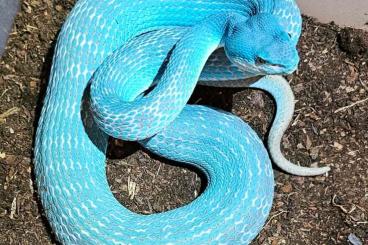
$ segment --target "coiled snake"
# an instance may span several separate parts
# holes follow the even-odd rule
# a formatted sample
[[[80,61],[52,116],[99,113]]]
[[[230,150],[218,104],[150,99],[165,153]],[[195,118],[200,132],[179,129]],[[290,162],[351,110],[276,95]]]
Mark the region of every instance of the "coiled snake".
[[[268,141],[270,154],[276,164],[289,173],[304,175],[315,175],[325,173],[329,168],[313,169],[299,167],[287,161],[280,152],[280,141],[293,113],[293,96],[287,82],[280,76],[260,76],[292,73],[296,68],[299,60],[296,48],[301,29],[301,20],[299,11],[293,0],[79,0],[61,30],[56,47],[50,79],[36,136],[35,153],[35,173],[41,199],[49,222],[59,241],[66,244],[248,244],[259,232],[268,216],[272,204],[274,180],[270,161],[262,142],[248,125],[234,115],[204,106],[186,105],[198,80],[205,84],[215,86],[248,86],[268,91],[274,96],[277,104],[277,112]],[[105,170],[105,153],[109,135],[124,140],[136,140],[152,152],[176,161],[192,164],[204,172],[208,179],[208,186],[202,195],[188,205],[163,213],[144,216],[129,211],[114,198],[108,186]]]

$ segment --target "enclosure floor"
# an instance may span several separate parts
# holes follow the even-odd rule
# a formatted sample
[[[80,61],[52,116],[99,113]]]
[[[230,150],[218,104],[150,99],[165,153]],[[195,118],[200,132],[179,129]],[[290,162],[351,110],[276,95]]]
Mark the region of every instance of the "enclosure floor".
[[[368,1],[364,0],[304,0],[296,0],[302,9],[303,13],[317,18],[319,20],[327,23],[333,21],[339,25],[349,26],[362,29],[368,30]]]

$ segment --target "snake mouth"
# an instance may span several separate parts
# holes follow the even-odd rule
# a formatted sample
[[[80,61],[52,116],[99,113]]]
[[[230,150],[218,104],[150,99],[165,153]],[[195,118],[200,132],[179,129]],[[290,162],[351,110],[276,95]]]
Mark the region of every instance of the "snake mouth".
[[[269,66],[273,68],[279,69],[277,68],[282,69],[286,69],[287,67],[287,66],[280,64],[270,64]]]
[[[298,65],[296,64],[297,65],[288,66],[280,64],[273,64],[271,65],[265,65],[268,67],[264,67],[264,70],[267,71],[268,74],[278,75],[282,75],[291,74],[296,70],[297,70]]]
[[[297,70],[298,66],[298,62],[296,62],[292,64],[268,64],[262,65],[262,68],[260,69],[264,69],[266,72],[267,70],[270,75],[271,73],[276,75],[285,74],[290,74]]]
[[[279,69],[277,68],[283,69],[287,69],[287,65],[281,64],[273,64],[273,63],[266,60],[260,57],[257,57],[254,63],[255,66],[263,68],[274,68]]]
[[[258,57],[253,61],[249,61],[245,59],[239,57],[235,57],[237,58],[229,59],[240,68],[240,70],[247,72],[250,72],[255,75],[284,75],[293,73],[297,68],[298,67],[299,59],[294,62],[291,62],[287,64],[285,63],[279,63],[275,64],[270,62],[263,58],[259,57]]]
[[[256,67],[260,70],[264,71],[268,74],[290,74],[296,70],[298,66],[299,62],[299,56],[294,56],[289,59],[278,59],[279,63],[275,63],[263,58],[259,56],[255,58],[254,65]]]

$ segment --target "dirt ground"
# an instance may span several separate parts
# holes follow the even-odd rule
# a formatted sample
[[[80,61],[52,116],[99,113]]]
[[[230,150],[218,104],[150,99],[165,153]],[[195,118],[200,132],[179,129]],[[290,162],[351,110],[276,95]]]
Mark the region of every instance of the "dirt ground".
[[[328,175],[311,178],[295,177],[275,170],[277,184],[273,209],[266,226],[253,244],[348,244],[349,235],[352,244],[368,244],[368,66],[367,59],[368,42],[367,33],[348,29],[343,30],[332,24],[319,24],[305,16],[303,34],[299,46],[301,61],[299,69],[295,74],[288,77],[297,99],[295,117],[283,140],[283,150],[290,160],[305,166],[331,166],[332,170]],[[52,244],[56,242],[43,215],[34,184],[32,156],[33,139],[44,91],[46,87],[55,38],[62,23],[73,4],[72,0],[24,0],[4,55],[0,62],[0,244]],[[195,170],[178,167],[171,162],[158,158],[143,150],[137,144],[111,141],[107,171],[112,190],[117,198],[130,209],[145,214],[172,209],[189,202],[201,193],[205,180]],[[271,122],[274,109],[272,100],[262,92],[236,89],[218,89],[199,87],[193,96],[192,103],[209,104],[230,110],[249,122],[263,138]]]

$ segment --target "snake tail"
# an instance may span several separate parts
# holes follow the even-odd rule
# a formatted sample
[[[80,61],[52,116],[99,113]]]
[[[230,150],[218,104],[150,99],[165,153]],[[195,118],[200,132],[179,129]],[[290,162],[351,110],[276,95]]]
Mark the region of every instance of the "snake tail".
[[[250,85],[251,88],[255,88],[263,90],[271,94],[276,102],[276,114],[269,133],[267,143],[270,155],[273,161],[279,168],[288,173],[300,176],[314,176],[324,174],[331,170],[329,167],[312,168],[299,166],[291,162],[285,158],[281,151],[281,144],[282,138],[293,117],[295,104],[294,103],[294,96],[289,84],[282,76],[267,76]]]

